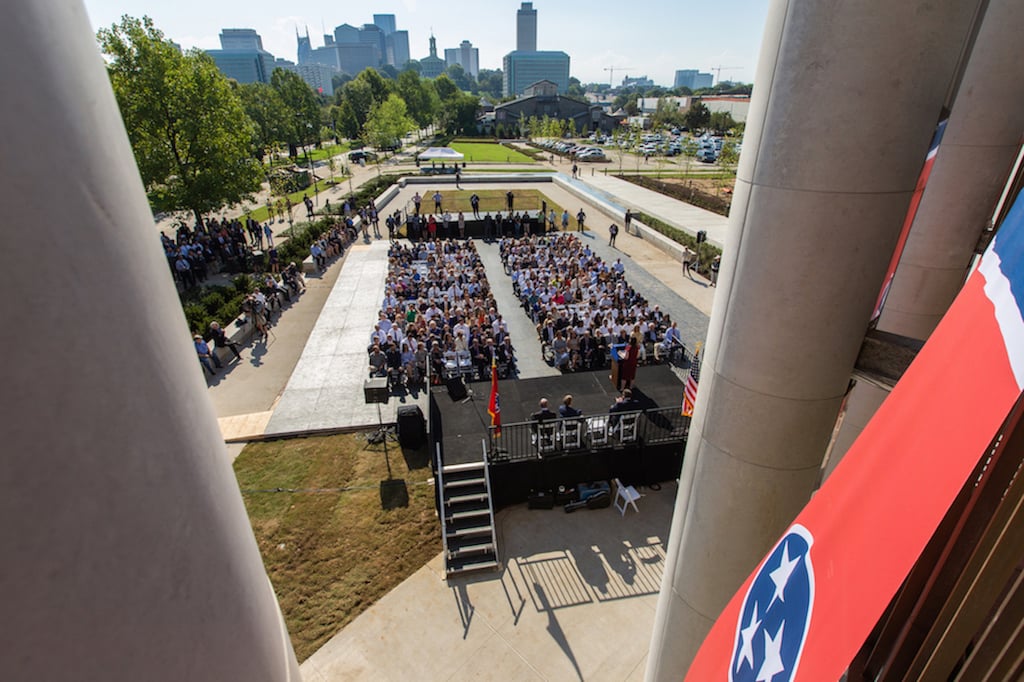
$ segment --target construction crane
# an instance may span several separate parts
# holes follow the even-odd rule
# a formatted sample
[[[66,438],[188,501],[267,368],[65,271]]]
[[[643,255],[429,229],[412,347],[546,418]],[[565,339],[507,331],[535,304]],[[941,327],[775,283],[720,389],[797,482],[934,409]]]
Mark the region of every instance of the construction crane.
[[[743,67],[727,67],[719,66],[717,67],[712,67],[708,70],[715,72],[716,76],[715,81],[715,85],[721,81],[720,75],[723,70],[737,70]]]
[[[614,87],[614,74],[615,70],[622,71],[634,70],[630,68],[617,67],[611,66],[604,69],[610,73],[609,80],[611,87]]]

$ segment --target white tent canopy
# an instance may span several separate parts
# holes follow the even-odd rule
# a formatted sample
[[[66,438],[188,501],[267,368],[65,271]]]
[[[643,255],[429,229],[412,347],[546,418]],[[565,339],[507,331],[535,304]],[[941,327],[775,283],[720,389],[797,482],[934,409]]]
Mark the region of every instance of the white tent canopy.
[[[433,161],[450,161],[455,162],[464,160],[464,155],[448,147],[430,147],[417,156],[422,161],[426,160]]]

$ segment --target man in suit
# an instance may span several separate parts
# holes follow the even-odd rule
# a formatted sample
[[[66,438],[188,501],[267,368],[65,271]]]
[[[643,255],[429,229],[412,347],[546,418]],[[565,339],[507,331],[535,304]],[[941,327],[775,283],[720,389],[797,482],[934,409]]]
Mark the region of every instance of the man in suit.
[[[573,396],[569,394],[563,398],[562,404],[559,408],[559,415],[563,418],[569,418],[578,417],[583,413],[572,406]]]
[[[532,414],[531,414],[530,419],[534,421],[541,422],[550,419],[555,419],[557,415],[549,409],[548,399],[542,398],[539,402],[540,409]]]

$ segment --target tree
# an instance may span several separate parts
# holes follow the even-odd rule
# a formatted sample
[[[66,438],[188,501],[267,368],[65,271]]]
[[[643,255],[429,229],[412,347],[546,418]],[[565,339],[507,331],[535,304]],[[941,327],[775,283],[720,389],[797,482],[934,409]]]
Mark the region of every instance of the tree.
[[[719,165],[723,167],[730,168],[734,171],[739,159],[738,145],[731,139],[724,140],[724,142],[718,158]]]
[[[391,147],[396,141],[400,141],[402,137],[416,127],[415,121],[408,116],[406,104],[402,98],[397,95],[392,94],[382,103],[373,107],[364,126],[362,141],[379,149]]]
[[[677,127],[684,124],[684,114],[680,111],[678,106],[667,98],[659,98],[656,110],[652,116],[652,124],[656,127]]]
[[[399,73],[398,69],[394,66],[390,64],[384,64],[379,67],[379,71],[382,76],[390,80],[394,80],[397,79]]]
[[[480,69],[477,76],[478,92],[493,99],[501,99],[503,90],[503,76],[501,70]]]
[[[102,51],[108,58],[108,73],[150,202],[155,210],[190,210],[199,223],[203,215],[247,198],[260,187],[263,175],[252,154],[252,145],[259,133],[245,112],[238,96],[209,56],[198,50],[182,54],[154,25],[150,18],[137,19],[125,15],[120,22],[98,32],[97,37]]]
[[[728,131],[735,127],[736,123],[729,112],[725,111],[717,111],[710,114],[709,123],[710,128],[718,134],[723,135]]]
[[[430,82],[421,78],[417,72],[410,70],[399,74],[396,87],[398,93],[406,103],[408,113],[420,128],[426,127],[433,121],[436,114],[438,102],[436,92]]]
[[[245,111],[256,127],[255,156],[262,161],[266,151],[287,140],[290,112],[275,89],[266,84],[257,82],[238,86],[238,93]]]
[[[578,78],[570,77],[568,84],[567,95],[574,98],[583,99],[585,98],[585,91]]]
[[[288,134],[289,156],[294,158],[297,154],[297,147],[313,143],[317,140],[320,124],[320,103],[312,89],[297,73],[279,68],[275,68],[271,76],[271,86],[277,91],[289,114],[289,121],[286,129]]]
[[[684,116],[685,125],[692,131],[701,130],[706,129],[710,122],[711,113],[705,104],[698,100],[694,100]]]
[[[446,68],[445,73],[461,91],[471,91],[475,88],[471,77],[460,64],[454,64]]]

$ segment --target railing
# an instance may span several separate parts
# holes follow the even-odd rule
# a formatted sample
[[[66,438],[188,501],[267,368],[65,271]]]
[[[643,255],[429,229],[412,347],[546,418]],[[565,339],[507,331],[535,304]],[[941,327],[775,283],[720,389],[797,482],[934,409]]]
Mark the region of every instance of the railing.
[[[489,428],[487,463],[496,464],[539,459],[567,454],[611,448],[619,448],[684,441],[688,435],[691,417],[681,415],[681,407],[674,406],[648,410],[514,423],[501,426],[500,436],[495,435],[495,427]]]

